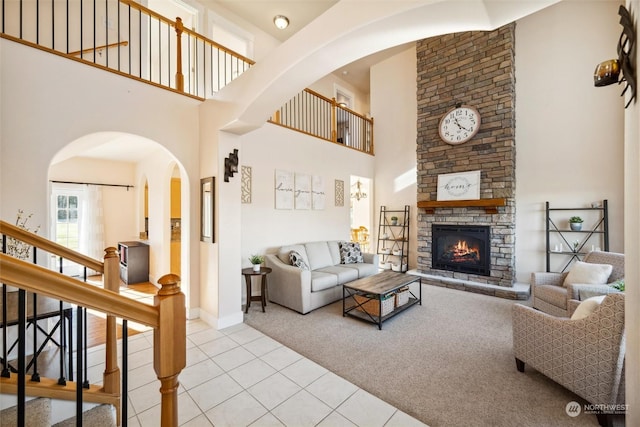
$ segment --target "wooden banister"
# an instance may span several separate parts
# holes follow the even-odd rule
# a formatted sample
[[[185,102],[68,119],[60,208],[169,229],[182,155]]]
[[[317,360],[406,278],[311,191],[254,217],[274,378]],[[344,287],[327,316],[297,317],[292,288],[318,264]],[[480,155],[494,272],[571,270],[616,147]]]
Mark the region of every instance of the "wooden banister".
[[[128,41],[119,41],[121,42],[117,42],[99,46],[95,47],[88,48],[81,50],[70,52],[69,51],[68,55],[75,56],[91,53],[95,51],[101,51],[101,50],[115,47],[124,46],[128,46]]]
[[[79,253],[73,250],[58,244],[36,234],[29,232],[24,229],[0,220],[0,233],[24,242],[43,250],[52,254],[57,255],[87,267],[103,274],[104,270],[103,263],[95,259]]]
[[[103,387],[105,392],[110,393],[120,393],[120,370],[117,361],[117,344],[116,317],[108,313],[106,321],[105,365],[105,370],[103,374]],[[104,288],[115,293],[119,293],[120,284],[119,281],[119,258],[115,247],[109,247],[105,249],[106,254],[104,260],[105,269],[104,280]],[[119,413],[117,419],[120,419]]]
[[[20,288],[24,290],[86,307],[110,314],[155,328],[159,326],[159,320],[157,310],[146,304],[123,297],[111,291],[101,289],[73,278],[65,276],[37,265],[23,261],[8,255],[0,253],[0,281],[6,284]]]
[[[160,278],[158,282],[162,287],[154,298],[154,305],[159,314],[159,327],[154,330],[154,369],[161,384],[161,427],[178,426],[178,375],[186,365],[186,315],[185,296],[180,291],[180,279],[178,275],[170,274]]]
[[[181,18],[177,17],[176,19],[175,26],[176,37],[177,43],[176,48],[177,62],[175,79],[176,81],[176,90],[180,91],[184,91],[184,77],[182,71],[182,49],[181,36],[184,29],[183,24]]]

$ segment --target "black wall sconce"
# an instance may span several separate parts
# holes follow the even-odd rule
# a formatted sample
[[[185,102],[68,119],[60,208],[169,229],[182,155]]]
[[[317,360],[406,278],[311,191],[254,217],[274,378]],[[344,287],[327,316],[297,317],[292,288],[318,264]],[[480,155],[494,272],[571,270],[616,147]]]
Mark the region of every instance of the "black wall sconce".
[[[238,172],[238,163],[239,165],[238,156],[238,149],[234,149],[225,160],[224,182],[229,182],[229,178],[234,176],[234,174]]]
[[[633,21],[629,12],[622,4],[619,8],[620,24],[624,27],[617,46],[618,59],[607,60],[597,65],[594,74],[594,85],[597,87],[609,85],[615,83],[621,84],[627,82],[621,94],[622,97],[629,88],[630,90],[630,96],[629,100],[625,106],[626,109],[636,97],[636,77],[632,62],[632,57],[635,53],[634,47],[635,47],[636,32],[633,26]]]

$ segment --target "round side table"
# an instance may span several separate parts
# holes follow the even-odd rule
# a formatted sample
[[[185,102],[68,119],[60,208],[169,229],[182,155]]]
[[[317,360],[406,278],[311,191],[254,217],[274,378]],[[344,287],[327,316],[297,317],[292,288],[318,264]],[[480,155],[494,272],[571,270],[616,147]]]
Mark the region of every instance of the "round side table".
[[[268,267],[263,267],[258,271],[254,271],[252,267],[242,269],[242,273],[245,277],[246,289],[246,304],[245,313],[248,313],[251,301],[261,301],[262,311],[265,312],[266,301],[267,283],[267,275],[273,270]],[[261,276],[261,291],[260,295],[251,295],[251,280],[252,276]]]

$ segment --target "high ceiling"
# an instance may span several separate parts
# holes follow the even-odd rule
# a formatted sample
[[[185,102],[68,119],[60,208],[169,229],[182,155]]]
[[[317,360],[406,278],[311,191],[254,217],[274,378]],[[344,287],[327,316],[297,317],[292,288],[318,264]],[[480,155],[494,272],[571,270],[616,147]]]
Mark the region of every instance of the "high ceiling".
[[[328,9],[335,4],[338,0],[292,0],[282,1],[260,0],[216,0],[214,1],[243,19],[259,28],[268,34],[281,41],[284,41],[290,37]],[[273,22],[273,18],[277,15],[285,15],[289,20],[290,24],[286,29],[282,30],[277,29]]]
[[[336,3],[338,0],[295,0],[281,1],[259,0],[216,0],[216,2],[236,15],[277,39],[283,42],[300,30]],[[374,54],[335,70],[334,74],[343,80],[352,85],[365,94],[370,93],[369,80],[371,66],[403,50],[406,46],[390,49]],[[290,24],[286,29],[280,30],[273,24],[273,18],[277,15],[285,15],[289,20]]]

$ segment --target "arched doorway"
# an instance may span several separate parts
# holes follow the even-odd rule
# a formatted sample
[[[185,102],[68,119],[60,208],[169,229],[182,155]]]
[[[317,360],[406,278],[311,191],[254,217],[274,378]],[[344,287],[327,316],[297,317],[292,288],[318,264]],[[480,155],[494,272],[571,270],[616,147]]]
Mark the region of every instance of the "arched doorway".
[[[95,226],[103,230],[103,241],[93,253],[81,252],[101,260],[106,246],[118,247],[118,243],[124,241],[140,241],[149,245],[149,281],[155,285],[161,276],[173,272],[171,264],[172,220],[171,204],[172,200],[171,182],[174,177],[188,186],[188,176],[179,161],[161,145],[154,141],[135,135],[116,132],[102,132],[84,136],[71,142],[54,157],[49,166],[49,179],[51,183],[51,195],[63,181],[66,187],[76,189],[82,193],[90,189],[99,189],[101,193],[102,218],[98,221],[96,215],[85,210],[84,216],[95,222],[100,222]],[[78,240],[94,241],[94,236],[86,233],[86,228],[78,227]],[[181,274],[184,294],[189,292],[188,275]],[[179,228],[187,230],[183,235],[188,236],[189,222],[181,220]],[[50,230],[57,230],[56,216],[52,215]],[[188,245],[188,237],[179,240],[179,246]],[[52,214],[57,210],[52,197],[51,210]],[[184,206],[189,206],[187,193],[180,196],[187,199]],[[57,232],[52,232],[50,238],[57,240]]]

